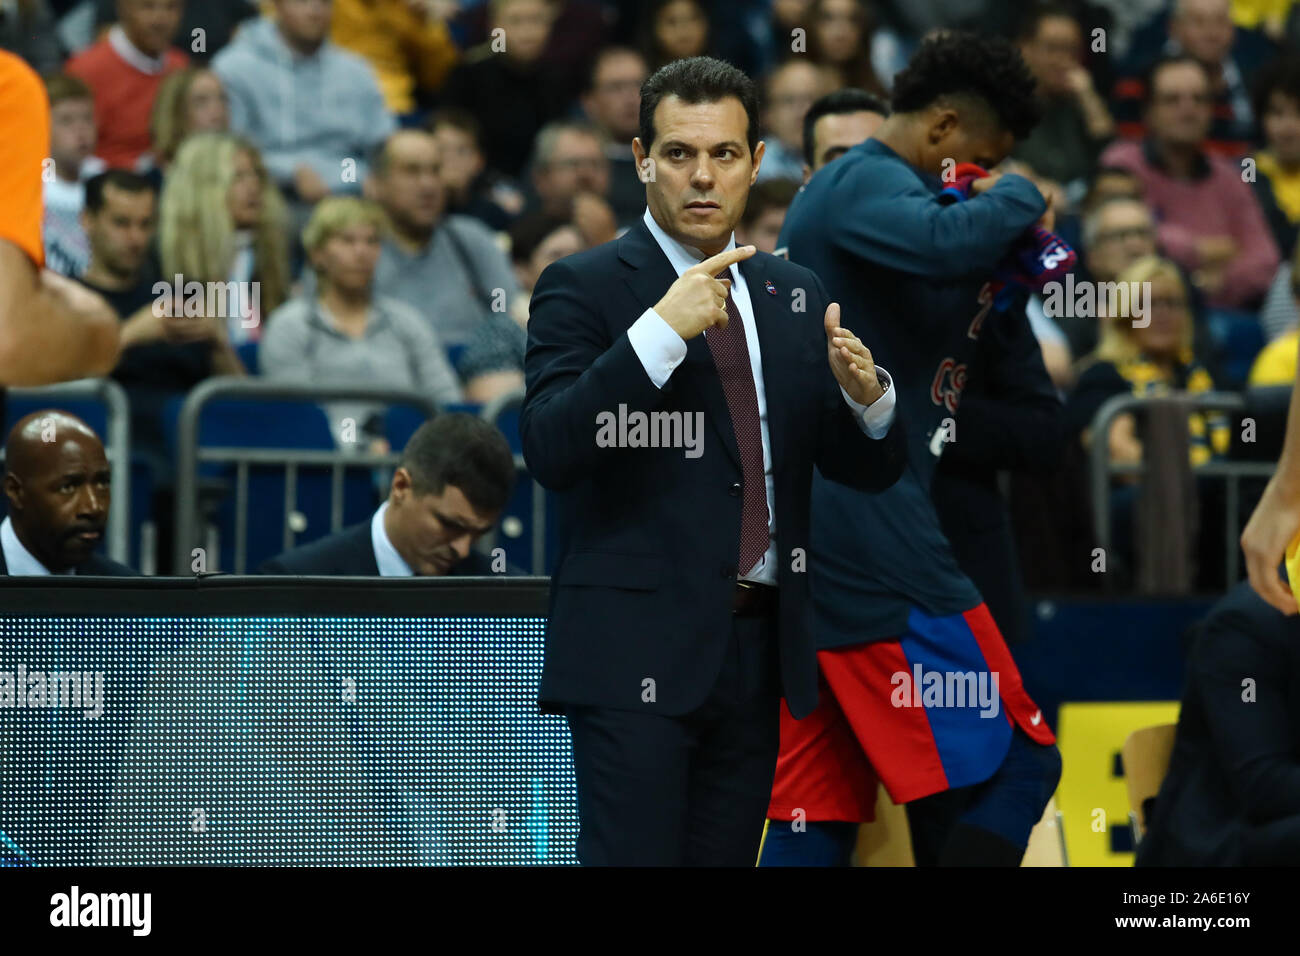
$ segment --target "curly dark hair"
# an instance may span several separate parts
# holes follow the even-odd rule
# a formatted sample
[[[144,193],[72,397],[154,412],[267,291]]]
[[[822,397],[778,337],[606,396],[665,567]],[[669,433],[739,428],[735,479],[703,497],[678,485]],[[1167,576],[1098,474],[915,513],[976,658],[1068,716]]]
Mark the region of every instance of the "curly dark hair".
[[[1016,48],[1006,38],[963,31],[945,30],[932,35],[924,40],[908,64],[894,79],[893,107],[896,112],[916,112],[947,96],[973,96],[987,104],[1002,126],[1020,140],[1028,135],[1040,120],[1040,112],[1035,97],[1036,81]]]

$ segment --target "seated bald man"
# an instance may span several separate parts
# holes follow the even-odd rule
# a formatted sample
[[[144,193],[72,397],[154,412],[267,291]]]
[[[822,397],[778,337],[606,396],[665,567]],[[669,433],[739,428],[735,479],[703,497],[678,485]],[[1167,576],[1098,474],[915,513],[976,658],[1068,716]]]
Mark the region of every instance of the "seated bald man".
[[[111,472],[101,440],[83,420],[64,412],[52,409],[30,413],[16,423],[7,438],[4,483],[9,512],[0,525],[0,575],[60,575],[135,576],[135,571],[94,552],[104,538],[111,497]]]
[[[507,441],[496,427],[477,417],[463,413],[444,413],[422,424],[408,441],[392,480],[389,497],[368,520],[265,561],[258,570],[265,574],[377,576],[482,576],[494,573],[491,559],[472,550],[474,543],[494,528],[509,500],[515,478],[514,458]],[[503,573],[517,573],[517,569],[505,566]]]

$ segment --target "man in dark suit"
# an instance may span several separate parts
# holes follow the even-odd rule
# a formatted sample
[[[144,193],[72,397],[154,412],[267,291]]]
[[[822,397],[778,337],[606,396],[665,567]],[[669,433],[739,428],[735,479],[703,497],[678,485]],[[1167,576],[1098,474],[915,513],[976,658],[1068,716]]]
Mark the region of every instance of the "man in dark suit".
[[[65,575],[134,576],[136,571],[93,552],[103,539],[111,498],[110,469],[101,440],[84,421],[67,413],[51,409],[30,413],[15,424],[7,437],[4,484],[9,513],[0,525],[0,575]]]
[[[420,426],[404,448],[402,461],[393,476],[389,497],[369,520],[267,560],[258,571],[271,574],[383,576],[476,576],[508,571],[503,558],[495,567],[492,559],[472,550],[474,543],[495,526],[510,497],[515,477],[514,459],[507,441],[497,428],[474,415],[456,413],[440,415]]]
[[[1196,630],[1170,767],[1148,816],[1149,830],[1137,849],[1138,866],[1295,865],[1300,853],[1300,621],[1270,606],[1244,581],[1219,602]]]
[[[754,85],[741,71],[704,56],[668,63],[642,86],[640,134],[631,145],[646,186],[647,212],[622,238],[552,264],[540,277],[532,298],[521,427],[526,462],[535,478],[558,494],[561,517],[559,562],[553,578],[541,696],[543,707],[564,710],[572,736],[580,821],[578,856],[585,864],[755,864],[778,746],[779,699],[783,693],[796,717],[809,713],[818,701],[806,570],[812,467],[863,490],[887,488],[902,470],[904,450],[895,433],[890,380],[861,342],[843,327],[816,274],[734,242],[733,233],[762,160]]]

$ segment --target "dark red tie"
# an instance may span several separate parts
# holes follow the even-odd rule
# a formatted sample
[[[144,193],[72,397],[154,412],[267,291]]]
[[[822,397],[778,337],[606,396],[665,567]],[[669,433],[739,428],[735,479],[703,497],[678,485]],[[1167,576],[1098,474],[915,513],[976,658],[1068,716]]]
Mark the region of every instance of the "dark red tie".
[[[738,573],[742,576],[754,568],[769,548],[769,521],[759,409],[744,323],[729,289],[725,305],[729,320],[724,330],[715,326],[706,331],[705,338],[713,357],[725,395],[741,459],[743,498]],[[714,277],[718,279],[732,278],[728,269]]]

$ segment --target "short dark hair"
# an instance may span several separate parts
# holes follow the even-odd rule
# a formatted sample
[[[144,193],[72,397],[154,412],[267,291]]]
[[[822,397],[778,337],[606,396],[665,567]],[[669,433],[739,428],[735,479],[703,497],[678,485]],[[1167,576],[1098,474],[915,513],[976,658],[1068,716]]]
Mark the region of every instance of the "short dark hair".
[[[427,421],[416,430],[403,449],[400,465],[409,472],[415,495],[440,494],[449,485],[458,488],[474,508],[483,512],[496,513],[504,509],[512,492],[516,474],[513,454],[507,441],[498,429],[479,417],[465,413],[442,413]]]
[[[749,191],[746,206],[741,218],[741,225],[749,227],[770,209],[787,209],[802,185],[798,182],[787,179],[774,178],[758,182]]]
[[[81,79],[66,73],[61,73],[48,74],[44,79],[47,94],[51,107],[65,101],[74,100],[93,100],[93,93],[90,87]]]
[[[105,207],[105,191],[109,187],[128,193],[135,194],[147,191],[156,194],[156,188],[153,181],[147,177],[131,171],[118,169],[111,169],[87,180],[85,186],[85,209],[92,214],[97,214]]]
[[[1163,54],[1153,62],[1146,72],[1142,94],[1142,106],[1144,110],[1150,107],[1154,97],[1155,83],[1158,74],[1165,69],[1173,66],[1184,65],[1193,65],[1205,75],[1208,84],[1212,85],[1209,72],[1201,62],[1191,55],[1184,53]]]
[[[525,215],[510,225],[511,254],[512,262],[523,263],[530,259],[536,249],[551,235],[559,229],[573,226],[572,220],[539,210]]]
[[[1283,57],[1273,62],[1262,71],[1255,85],[1253,100],[1255,116],[1260,119],[1270,110],[1273,96],[1277,92],[1300,104],[1300,61],[1292,57]]]
[[[1080,15],[1069,6],[1054,2],[1032,3],[1018,21],[1017,42],[1031,41],[1036,38],[1044,20],[1060,18],[1070,20],[1080,25]]]
[[[804,158],[810,168],[815,165],[813,133],[816,122],[824,116],[833,115],[842,115],[863,112],[877,113],[888,118],[890,114],[890,107],[885,101],[863,89],[852,87],[847,87],[822,96],[813,103],[805,115],[803,123],[803,140]]]
[[[585,78],[583,93],[589,93],[594,92],[596,87],[596,79],[605,62],[614,57],[634,57],[646,65],[646,57],[642,52],[630,46],[616,45],[601,47],[592,59],[590,68]]]
[[[975,97],[990,108],[1000,125],[1020,140],[1028,135],[1040,119],[1040,110],[1035,98],[1036,81],[1016,48],[1006,38],[961,31],[944,30],[926,37],[905,68],[895,76],[892,106],[897,113],[909,113],[921,110],[946,97]]]
[[[746,140],[752,158],[758,142],[758,94],[756,85],[746,74],[729,63],[712,57],[698,56],[673,61],[662,67],[649,77],[642,86],[639,119],[639,136],[643,147],[649,154],[656,134],[654,123],[655,110],[663,98],[674,95],[687,104],[712,103],[731,97],[737,98],[745,110],[747,118]]]
[[[448,107],[435,111],[429,118],[425,124],[425,130],[435,134],[440,127],[447,126],[458,130],[467,134],[474,140],[475,148],[481,150],[482,134],[482,127],[476,117],[466,110],[454,107]]]

